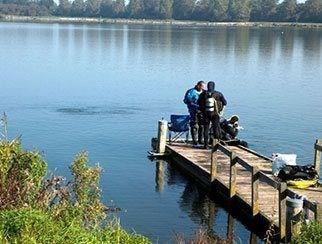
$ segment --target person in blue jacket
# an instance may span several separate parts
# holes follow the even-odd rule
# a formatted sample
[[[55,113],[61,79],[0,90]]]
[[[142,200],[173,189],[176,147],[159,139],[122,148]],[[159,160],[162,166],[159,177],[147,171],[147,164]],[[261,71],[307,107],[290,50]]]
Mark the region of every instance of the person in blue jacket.
[[[206,85],[204,81],[199,81],[194,88],[189,89],[186,93],[184,99],[184,103],[187,105],[190,116],[190,124],[192,140],[194,145],[201,144],[203,144],[203,127],[202,114],[200,111],[198,102],[200,94],[205,90],[205,85]],[[198,140],[197,137],[197,132],[198,134]]]

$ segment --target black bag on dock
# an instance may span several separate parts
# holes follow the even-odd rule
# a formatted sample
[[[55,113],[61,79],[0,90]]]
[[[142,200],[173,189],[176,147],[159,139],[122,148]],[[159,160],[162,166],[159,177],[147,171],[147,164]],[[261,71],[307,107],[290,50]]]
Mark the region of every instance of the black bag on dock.
[[[319,176],[313,165],[299,166],[295,165],[297,166],[286,165],[279,171],[278,178],[279,178],[283,181],[296,180],[312,180],[317,179],[320,177]]]

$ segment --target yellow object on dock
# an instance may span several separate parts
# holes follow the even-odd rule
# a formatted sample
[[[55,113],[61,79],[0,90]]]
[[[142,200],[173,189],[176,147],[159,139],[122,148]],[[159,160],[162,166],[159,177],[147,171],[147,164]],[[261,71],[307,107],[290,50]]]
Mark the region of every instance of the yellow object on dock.
[[[295,188],[302,189],[307,189],[307,188],[316,186],[318,182],[318,179],[313,179],[315,180],[291,180],[287,181],[287,185]]]

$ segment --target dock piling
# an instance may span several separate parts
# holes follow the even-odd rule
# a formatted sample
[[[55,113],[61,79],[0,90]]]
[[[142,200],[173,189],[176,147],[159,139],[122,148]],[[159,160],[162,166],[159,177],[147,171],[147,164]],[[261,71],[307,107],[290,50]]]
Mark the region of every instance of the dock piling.
[[[167,121],[162,119],[158,123],[158,137],[157,148],[157,152],[161,154],[164,154],[166,149],[166,143],[167,137],[168,123]]]
[[[256,216],[259,212],[259,197],[258,193],[259,181],[259,168],[255,166],[253,167],[252,168],[252,212],[253,216]]]
[[[299,234],[301,227],[302,220],[303,204],[303,200],[299,199],[294,199],[288,198],[286,201],[286,241],[288,244],[291,240],[291,238]]]
[[[315,148],[314,146],[315,151],[314,164],[315,168],[319,175],[320,173],[320,169],[321,159],[322,143],[322,139],[318,139],[317,141],[316,139]]]
[[[279,202],[278,200],[279,208],[279,222],[280,238],[283,239],[285,238],[286,232],[286,199],[287,195],[286,192],[287,188],[287,184],[285,182],[281,182],[279,186]]]
[[[230,198],[234,197],[236,194],[237,188],[236,184],[237,178],[237,165],[236,154],[234,153],[232,153],[230,159],[230,184],[229,188],[230,192]]]
[[[217,149],[217,144],[220,142],[216,139],[213,140],[213,141],[211,153],[211,182],[212,182],[216,179],[217,173],[217,152],[216,152],[218,148]]]

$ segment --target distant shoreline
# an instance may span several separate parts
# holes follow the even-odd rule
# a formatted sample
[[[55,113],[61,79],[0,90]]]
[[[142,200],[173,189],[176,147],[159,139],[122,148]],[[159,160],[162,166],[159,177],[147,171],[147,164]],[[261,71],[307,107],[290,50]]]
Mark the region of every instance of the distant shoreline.
[[[4,15],[0,15],[0,22],[12,22],[35,23],[73,23],[96,24],[126,24],[149,25],[168,25],[172,26],[193,27],[255,27],[288,27],[311,28],[322,28],[322,23],[305,23],[283,22],[210,22],[200,21],[178,20],[163,20],[141,19],[123,19],[119,18],[115,19],[107,18],[66,17],[48,16],[49,17],[37,16],[26,16]]]

